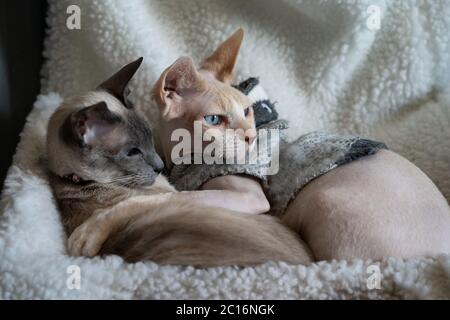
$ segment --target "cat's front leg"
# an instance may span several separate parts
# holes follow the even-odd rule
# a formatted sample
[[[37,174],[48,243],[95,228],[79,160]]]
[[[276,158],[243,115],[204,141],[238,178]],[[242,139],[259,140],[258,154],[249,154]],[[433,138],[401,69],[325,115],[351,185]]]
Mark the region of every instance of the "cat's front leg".
[[[148,212],[156,206],[160,205],[169,200],[171,193],[162,194],[147,196],[136,196],[126,200],[108,209],[97,210],[84,222],[73,231],[68,240],[68,251],[70,255],[77,256],[83,256],[92,257],[97,255],[104,243],[112,233],[138,215]]]
[[[73,231],[68,240],[67,246],[69,254],[73,256],[82,256],[93,257],[98,253],[101,247],[108,237],[112,230],[111,222],[107,220],[108,209],[95,211],[93,215]]]

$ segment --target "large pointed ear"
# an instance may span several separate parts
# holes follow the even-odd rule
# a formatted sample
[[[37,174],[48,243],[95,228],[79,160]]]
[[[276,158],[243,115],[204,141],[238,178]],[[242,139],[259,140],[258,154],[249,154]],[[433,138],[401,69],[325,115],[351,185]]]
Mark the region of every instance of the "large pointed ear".
[[[239,51],[243,38],[244,32],[242,28],[240,28],[230,37],[217,48],[212,55],[205,60],[202,65],[202,69],[209,71],[220,81],[230,84],[233,79],[233,75]]]
[[[108,92],[114,96],[123,103],[126,107],[131,108],[131,105],[127,99],[127,97],[129,94],[129,90],[127,86],[129,82],[136,72],[140,66],[143,60],[142,57],[126,65],[108,79],[98,86],[98,89],[102,89]]]
[[[68,143],[75,144],[81,147],[87,146],[92,147],[100,146],[106,150],[115,151],[122,141],[123,135],[122,130],[118,130],[121,126],[121,120],[120,116],[113,113],[109,110],[105,102],[101,102],[74,112],[66,119],[62,127],[62,131],[63,139]]]
[[[197,70],[192,59],[189,57],[181,57],[163,72],[153,89],[153,96],[157,103],[163,116],[178,114],[182,100],[194,93],[201,92],[205,87],[205,82]]]

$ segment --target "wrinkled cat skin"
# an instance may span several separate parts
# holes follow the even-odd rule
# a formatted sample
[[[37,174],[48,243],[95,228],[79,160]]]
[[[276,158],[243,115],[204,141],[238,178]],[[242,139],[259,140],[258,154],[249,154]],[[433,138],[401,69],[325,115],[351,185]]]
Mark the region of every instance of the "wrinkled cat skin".
[[[412,163],[391,151],[383,150],[378,153],[341,166],[315,179],[299,192],[284,214],[283,222],[300,235],[311,249],[313,256],[318,260],[363,258],[368,259],[379,259],[385,257],[398,257],[403,258],[427,256],[450,252],[450,212],[448,203],[430,179]],[[238,128],[248,129],[253,117],[245,117],[243,111],[249,104],[244,95],[236,92],[230,85],[243,33],[242,28],[228,39],[197,69],[190,58],[181,58],[163,72],[153,90],[153,95],[160,111],[161,117],[157,134],[165,157],[166,165],[170,167],[170,133],[179,126],[192,130],[192,119],[200,119],[207,114],[219,114],[230,119],[217,129]],[[216,177],[203,185],[202,189],[242,190],[247,181],[241,176]],[[260,186],[254,183],[249,191],[265,199]]]

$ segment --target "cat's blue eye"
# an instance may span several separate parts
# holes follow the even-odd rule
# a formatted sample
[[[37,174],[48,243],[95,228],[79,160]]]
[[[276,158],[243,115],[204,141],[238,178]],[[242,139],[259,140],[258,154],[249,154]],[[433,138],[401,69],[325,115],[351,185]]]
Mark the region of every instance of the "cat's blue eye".
[[[217,125],[221,124],[222,120],[221,116],[217,115],[206,115],[208,116],[204,116],[204,119],[207,124],[216,126]]]

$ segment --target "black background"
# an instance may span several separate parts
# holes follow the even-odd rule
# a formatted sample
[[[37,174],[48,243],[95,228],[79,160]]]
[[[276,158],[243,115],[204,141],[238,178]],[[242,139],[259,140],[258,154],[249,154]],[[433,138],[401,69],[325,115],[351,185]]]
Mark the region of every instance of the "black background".
[[[0,182],[2,186],[8,168],[10,164],[26,118],[40,90],[40,72],[43,60],[42,54],[45,31],[45,25],[46,1],[40,0],[0,0],[0,135],[1,143]]]

